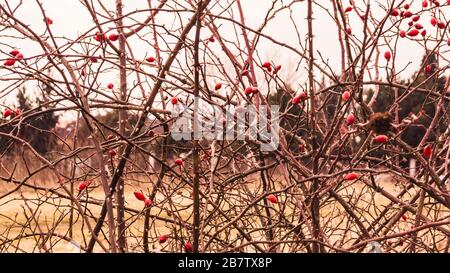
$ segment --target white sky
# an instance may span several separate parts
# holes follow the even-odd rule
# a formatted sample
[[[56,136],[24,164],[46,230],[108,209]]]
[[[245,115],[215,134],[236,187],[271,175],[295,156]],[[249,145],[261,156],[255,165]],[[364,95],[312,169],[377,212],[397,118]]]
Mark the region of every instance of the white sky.
[[[40,0],[44,5],[47,15],[55,22],[51,27],[52,31],[56,36],[74,39],[92,28],[94,24],[88,12],[82,5],[79,0]],[[340,49],[337,42],[337,27],[327,12],[331,10],[331,2],[327,0],[320,0],[319,2],[322,6],[315,5],[314,12],[314,35],[315,50],[320,52],[323,58],[327,59],[329,66],[338,74],[340,70]],[[299,60],[299,56],[263,38],[257,48],[259,57],[264,61],[269,60],[282,64],[284,69],[279,75],[288,77],[287,81],[291,82],[295,86],[304,85],[306,70],[306,63],[302,62],[298,71],[292,71],[296,66]],[[408,66],[400,75],[401,78],[407,78],[417,70],[424,53],[423,42],[417,42],[406,39],[399,39],[397,46],[395,61],[396,70],[399,71]],[[287,11],[278,14],[263,31],[280,42],[288,44],[301,50],[298,44],[294,26]],[[272,4],[272,0],[242,0],[247,24],[253,28],[259,27],[263,21],[266,12]],[[44,27],[42,14],[34,0],[25,0],[23,5],[15,15],[25,22],[37,33],[44,33]],[[1,59],[7,58],[5,54],[11,50],[6,45],[20,49],[27,57],[43,53],[37,43],[26,40],[14,40],[3,37],[0,47],[3,52]],[[300,31],[300,36],[303,47],[306,36],[306,1],[294,4],[292,10],[293,17]],[[138,58],[143,58],[147,54],[153,54],[148,44],[138,39],[134,38],[127,41],[132,45],[134,54]],[[349,14],[353,32],[356,38],[362,38],[362,23],[354,11]],[[124,0],[125,8],[125,13],[138,9],[147,9],[147,1],[142,0]],[[373,13],[380,20],[384,14],[379,7],[392,2],[381,0],[377,1],[371,0]],[[236,40],[235,32],[230,27],[230,23],[223,21],[220,30],[221,34],[230,39]],[[170,28],[174,18],[169,13],[160,13],[156,18],[157,24],[164,24]],[[422,15],[420,21],[431,35],[436,34],[435,29],[429,24],[430,14]],[[117,76],[115,71],[103,75],[101,81],[110,81],[115,82]],[[115,8],[114,0],[102,0],[103,4],[113,12]],[[448,34],[440,48],[442,53],[447,56],[450,48],[446,43]],[[421,10],[421,1],[415,1],[410,10],[416,12]],[[147,13],[132,15],[134,19],[143,20],[147,17]],[[443,7],[441,17],[450,14],[450,7]],[[146,32],[145,39],[152,40],[151,29]],[[10,6],[14,6],[20,0],[7,0]],[[217,6],[212,9],[212,13],[222,11],[221,7]],[[406,29],[407,21],[405,20],[401,25],[401,29]],[[286,4],[293,1],[277,1],[279,7],[282,3]],[[204,39],[210,35],[208,30],[204,30]],[[380,49],[382,53],[388,48],[381,44]],[[8,103],[8,99],[0,98],[0,102]],[[0,67],[0,78],[5,75]],[[381,66],[386,64],[385,60],[380,60]],[[0,0],[1,5],[5,4],[6,0]],[[434,43],[429,42],[428,47],[434,46]],[[215,45],[215,50],[220,51],[219,46]],[[386,28],[392,26],[392,23],[387,23]],[[170,1],[170,6],[174,6],[174,1]],[[394,45],[395,40],[387,41]],[[59,45],[64,44],[62,38]],[[155,6],[159,1],[153,1]],[[387,42],[380,39],[380,43]],[[187,5],[182,0],[182,5]],[[191,16],[188,12],[185,16]],[[110,24],[106,28],[114,26]],[[221,2],[224,6],[226,1]],[[444,60],[445,65],[449,62]],[[289,67],[291,71],[287,71]]]

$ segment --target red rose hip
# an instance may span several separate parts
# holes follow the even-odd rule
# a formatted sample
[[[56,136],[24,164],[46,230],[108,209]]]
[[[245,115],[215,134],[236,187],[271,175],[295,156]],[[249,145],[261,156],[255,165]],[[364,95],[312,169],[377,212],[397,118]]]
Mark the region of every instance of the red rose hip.
[[[12,112],[10,109],[6,109],[3,114],[3,117],[6,118],[10,116],[11,116]]]
[[[384,54],[384,58],[389,62],[391,58],[391,52],[390,51],[386,51]]]
[[[83,182],[79,184],[78,189],[80,191],[84,190],[87,186],[87,183],[85,182]]]
[[[183,165],[184,162],[183,159],[179,158],[175,160],[175,164],[180,166]]]
[[[355,116],[353,114],[349,114],[346,119],[346,125],[349,126],[353,124],[354,124],[355,120]]]
[[[273,204],[277,203],[277,197],[275,195],[271,194],[267,196],[267,200]]]
[[[424,157],[427,159],[429,159],[431,156],[433,152],[432,146],[430,145],[428,145],[424,148],[423,153]]]
[[[348,101],[350,99],[351,95],[352,94],[348,91],[346,91],[342,94],[342,98],[344,101]]]
[[[390,139],[385,135],[377,135],[379,136],[375,136],[373,140],[376,143],[385,143]]]
[[[413,37],[417,36],[419,34],[419,30],[417,29],[414,29],[410,30],[407,34],[408,36]]]
[[[148,199],[145,199],[144,203],[145,205],[145,207],[150,207],[152,204],[152,200]]]
[[[146,199],[145,195],[143,193],[139,192],[134,192],[134,194],[135,198],[141,201],[145,201]]]
[[[114,33],[112,34],[110,34],[108,38],[109,38],[110,41],[117,41],[119,37],[119,35]]]
[[[353,173],[350,173],[344,176],[344,180],[351,181],[351,180],[355,180],[360,176],[357,173],[351,172]]]
[[[190,242],[186,242],[184,246],[186,252],[191,252],[193,251],[193,247],[191,243]]]
[[[159,243],[163,244],[164,243],[167,241],[168,237],[165,235],[161,235],[159,238]]]

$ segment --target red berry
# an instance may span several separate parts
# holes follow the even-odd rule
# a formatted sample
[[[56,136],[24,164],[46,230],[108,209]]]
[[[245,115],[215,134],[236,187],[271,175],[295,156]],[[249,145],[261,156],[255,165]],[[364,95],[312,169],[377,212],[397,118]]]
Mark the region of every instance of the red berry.
[[[447,0],[447,4],[450,5],[450,0]]]
[[[409,21],[408,24],[408,26],[411,26],[409,27],[413,26],[414,21],[413,23],[413,21]]]
[[[437,5],[435,6],[440,6],[440,2],[436,0],[432,2],[434,3],[433,4]]]
[[[416,29],[422,29],[423,27],[420,23],[416,23],[415,26]]]
[[[345,8],[345,13],[351,12],[353,9],[353,7],[351,6],[347,6],[349,7]]]
[[[248,86],[245,90],[245,94],[248,95],[252,94],[253,92],[253,87],[252,86]]]
[[[389,140],[388,136],[384,135],[377,135],[379,136],[375,136],[373,140],[376,143],[385,143]]]
[[[405,8],[406,10],[410,8],[410,5],[409,4],[405,4],[404,6],[404,10]]]
[[[83,182],[79,184],[78,189],[80,191],[84,190],[87,186],[87,183],[85,182]]]
[[[405,18],[408,18],[412,16],[413,15],[412,12],[407,10],[407,11],[404,12],[403,15]]]
[[[161,235],[159,238],[159,243],[161,243],[161,244],[166,242],[168,238],[166,235]]]
[[[179,102],[178,101],[177,97],[173,97],[171,100],[171,104],[174,105],[175,105]]]
[[[427,32],[424,28],[421,32],[421,34],[424,38],[426,36]]]
[[[354,172],[350,173],[344,176],[344,180],[350,181],[351,180],[355,180],[360,176],[356,173],[352,173]]]
[[[86,70],[84,67],[81,72],[81,76],[84,77],[86,76]]]
[[[301,101],[303,101],[307,99],[307,94],[304,92],[300,92],[297,96],[293,98],[293,103],[295,104],[296,101],[299,100],[299,102],[296,103],[299,103]],[[295,102],[294,100],[295,98]]]
[[[428,2],[429,1],[425,0],[422,2],[422,7],[424,8],[428,7]]]
[[[398,16],[400,13],[398,9],[394,9],[391,11],[391,15],[394,16]]]
[[[110,134],[107,136],[108,141],[109,140],[110,140],[114,139],[114,135]]]
[[[419,30],[415,29],[410,30],[407,34],[408,36],[413,37],[417,36],[419,34]]]
[[[109,35],[109,40],[112,41],[117,41],[119,37],[119,35],[114,33]]]
[[[350,99],[351,95],[352,94],[348,91],[346,91],[342,94],[342,98],[344,101],[348,101]]]
[[[184,162],[183,159],[179,158],[175,160],[175,164],[180,166],[183,165]]]
[[[98,58],[96,57],[90,57],[91,62],[96,63],[98,62]]]
[[[12,113],[13,112],[9,109],[6,109],[3,114],[4,119],[5,118],[9,117]]]
[[[15,114],[18,116],[22,114],[22,110],[20,108],[16,108],[15,110]]]
[[[424,148],[423,153],[424,157],[427,159],[429,159],[431,156],[433,152],[432,146],[430,145],[428,145]]]
[[[115,86],[111,83],[110,82],[107,86],[108,89],[113,89],[114,87]]]
[[[266,62],[262,64],[262,67],[267,69],[271,68],[271,63],[270,62]]]
[[[51,18],[47,17],[43,20],[49,25],[52,25],[53,24],[53,20]]]
[[[420,16],[418,15],[416,15],[412,17],[412,21],[417,22],[420,18]]]
[[[307,98],[307,93],[305,92],[301,92],[298,94],[298,98],[299,96],[301,100],[306,100]]]
[[[16,55],[16,59],[19,60],[23,59],[24,57],[24,55],[20,53]]]
[[[15,56],[17,56],[20,52],[19,51],[15,49],[16,50],[12,50],[10,53],[10,55]]]
[[[389,62],[391,58],[391,52],[390,51],[386,51],[384,54],[384,58]]]
[[[425,71],[427,74],[432,72],[432,66],[431,65],[427,65],[425,68]]]
[[[134,196],[137,197],[135,198],[141,201],[145,201],[146,199],[145,195],[143,193],[139,192],[134,192]]]
[[[347,126],[351,126],[355,121],[355,116],[353,114],[349,114],[346,119],[346,124]]]
[[[152,204],[152,200],[148,199],[145,199],[144,203],[145,205],[145,207],[150,207]]]
[[[13,66],[15,64],[16,60],[14,59],[8,59],[4,62],[4,66]]]
[[[405,215],[402,215],[402,219],[405,221],[409,220],[407,219],[409,218]]]
[[[267,200],[273,204],[277,203],[277,197],[275,195],[271,194],[267,196]]]
[[[447,26],[446,25],[444,22],[440,21],[437,23],[438,28],[443,29]]]
[[[299,104],[301,100],[299,96],[296,96],[292,98],[291,101],[292,104]]]
[[[352,30],[349,26],[346,30],[347,34],[351,35],[352,34]]]
[[[147,61],[151,63],[155,62],[156,58],[154,57],[149,57],[145,59],[147,60]]]
[[[436,26],[437,24],[437,19],[433,17],[434,18],[431,18],[430,22],[432,26]]]
[[[99,42],[101,42],[105,40],[105,34],[101,33],[102,32],[97,32],[95,36],[94,37],[95,40]]]
[[[448,38],[447,43],[450,47],[450,38]]]
[[[400,30],[400,34],[399,34],[401,38],[404,38],[406,36],[406,32],[402,30],[401,32]]]
[[[274,70],[273,73],[274,74],[275,74],[280,70],[281,70],[282,65],[281,67],[281,65],[277,65]]]
[[[221,89],[222,88],[222,84],[221,83],[217,83],[215,86],[215,89],[216,91]]]
[[[214,36],[212,36],[209,38],[209,42],[213,43],[214,41],[215,43],[215,39]]]
[[[192,244],[190,242],[186,242],[184,246],[186,252],[192,252],[193,248]]]
[[[109,155],[112,157],[116,156],[116,151],[114,150],[109,150]]]

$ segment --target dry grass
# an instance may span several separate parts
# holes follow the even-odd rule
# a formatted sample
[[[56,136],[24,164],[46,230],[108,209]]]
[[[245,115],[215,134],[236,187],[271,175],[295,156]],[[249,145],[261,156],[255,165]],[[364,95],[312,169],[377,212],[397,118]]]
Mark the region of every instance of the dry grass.
[[[3,247],[0,252],[46,252],[46,249],[50,249],[54,252],[70,252],[78,250],[66,240],[54,235],[69,237],[68,231],[70,226],[69,219],[70,204],[68,200],[59,198],[47,192],[26,190],[26,188],[21,188],[20,190],[2,199],[0,205],[0,241]],[[359,236],[360,232],[355,224],[349,222],[349,218],[342,207],[334,202],[322,206],[321,212],[324,231],[334,231],[328,236],[330,244],[341,241],[346,241],[350,242]],[[350,201],[352,194],[362,197],[358,200],[359,209],[355,211],[363,223],[370,223],[378,214],[382,208],[391,202],[380,193],[370,193],[362,183],[356,183],[339,193]],[[128,186],[126,190],[127,202],[126,207],[140,211],[142,213],[127,213],[128,235],[128,247],[130,251],[141,251],[143,227],[143,203],[132,197],[135,190],[139,190],[139,186]],[[163,221],[154,220],[151,224],[151,248],[158,250],[162,247],[157,241],[157,237],[161,234],[169,234],[174,231],[174,226]],[[72,226],[73,231],[72,240],[78,244],[84,245],[89,238],[88,229],[77,213],[77,217]],[[403,185],[389,176],[378,177],[379,183],[384,189],[394,195],[400,192]],[[189,196],[189,190],[182,190],[172,197],[172,202],[183,207],[187,206],[192,202],[182,196]],[[99,215],[100,205],[82,203],[89,214],[95,216]],[[100,201],[104,199],[104,193],[98,188],[88,194],[91,199]],[[405,221],[396,226],[397,231],[403,231],[408,229],[411,223]],[[192,210],[185,210],[180,212],[179,217],[187,222]],[[10,239],[39,232],[43,232],[43,236],[33,236],[14,240]],[[155,211],[151,212],[171,219],[166,210]],[[288,207],[284,213],[288,214],[295,213],[294,209]],[[166,246],[162,251],[177,251],[172,247]],[[155,203],[163,202],[162,196],[157,195]],[[94,252],[103,252],[97,243]],[[11,186],[4,187],[0,192],[5,193]],[[104,235],[99,239],[107,245]],[[91,225],[95,224],[94,218],[90,218]],[[443,210],[442,215],[449,215],[447,211]],[[436,239],[440,239],[443,235],[437,235]],[[433,240],[425,237],[420,240]],[[45,247],[41,244],[45,238]],[[257,240],[259,236],[255,235],[254,239]],[[279,251],[289,251],[284,248]],[[232,234],[237,235],[235,229]],[[395,251],[402,251],[400,247]],[[145,192],[148,188],[142,187]],[[30,211],[36,212],[33,216]],[[366,203],[372,205],[366,207]],[[425,211],[425,215],[431,213]]]

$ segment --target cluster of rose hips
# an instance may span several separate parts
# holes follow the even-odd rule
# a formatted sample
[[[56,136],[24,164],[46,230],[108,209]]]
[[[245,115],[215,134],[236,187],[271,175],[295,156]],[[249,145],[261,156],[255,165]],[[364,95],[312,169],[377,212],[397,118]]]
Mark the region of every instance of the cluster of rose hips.
[[[16,50],[13,50],[9,53],[12,57],[5,60],[4,65],[5,66],[13,66],[16,62],[17,61],[21,60],[25,57],[24,56],[19,50],[15,49]]]
[[[3,113],[3,118],[5,118],[5,119],[11,116],[20,116],[22,114],[22,110],[20,108],[16,108],[14,111],[8,108],[9,109],[6,109]]]
[[[270,62],[264,62],[262,65],[263,68],[267,70],[268,73],[273,72],[271,73],[276,74],[281,70],[282,66],[280,65],[276,65],[276,66],[271,64]]]
[[[402,38],[407,36],[411,37],[415,37],[419,35],[419,34],[424,37],[427,35],[427,31],[424,27],[424,25],[419,22],[421,15],[415,14],[409,10],[411,6],[410,4],[406,4],[401,7],[392,9],[389,14],[394,17],[400,17],[405,19],[410,18],[412,19],[408,22],[409,30],[401,30],[398,35]],[[431,25],[440,29],[446,29],[446,23],[433,17],[432,17],[430,21]],[[425,0],[422,3],[423,10],[429,7],[429,1]],[[345,8],[344,12],[348,13],[352,11],[354,7],[350,6]],[[437,7],[441,6],[441,3],[436,0],[430,2]],[[347,27],[345,32],[349,35],[353,34],[351,27]],[[450,6],[450,0],[446,0],[446,4]],[[446,44],[450,45],[450,39],[449,37]],[[363,21],[366,16],[362,16]]]

